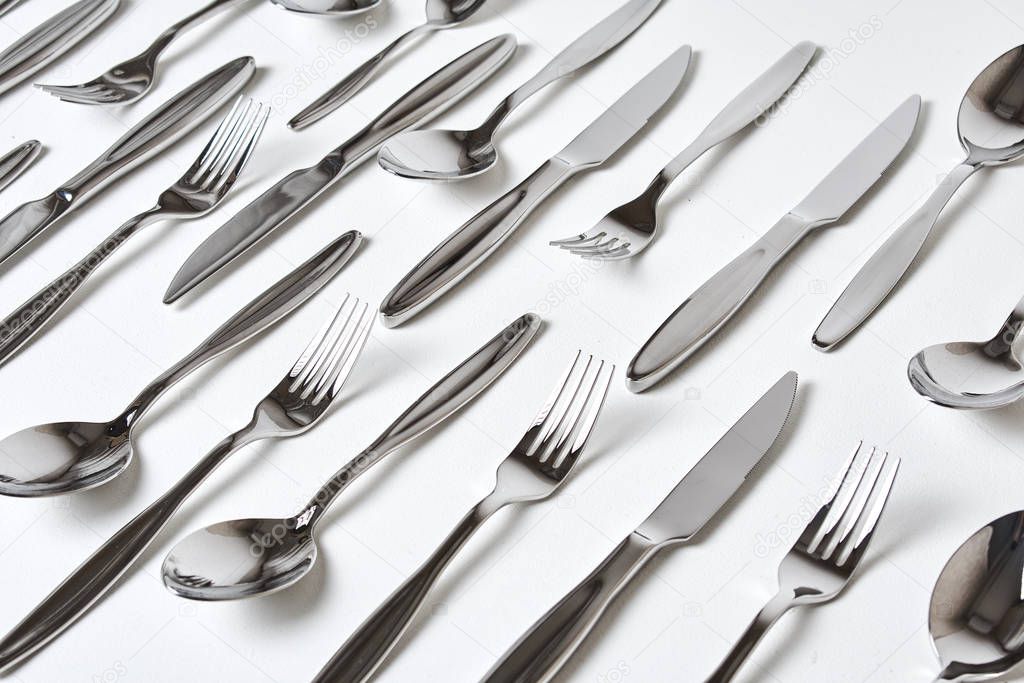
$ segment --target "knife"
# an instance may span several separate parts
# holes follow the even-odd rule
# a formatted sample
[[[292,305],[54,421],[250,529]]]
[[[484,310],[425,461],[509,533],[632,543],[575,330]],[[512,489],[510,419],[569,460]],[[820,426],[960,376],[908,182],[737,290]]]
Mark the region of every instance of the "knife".
[[[255,61],[250,57],[243,57],[230,62],[191,85],[151,114],[115,143],[98,159],[48,196],[20,206],[0,222],[0,264],[6,260],[40,233],[49,228],[70,211],[105,185],[124,174],[131,168],[195,129],[224,103],[233,100],[238,92],[250,81],[256,70]]]
[[[19,146],[0,158],[0,191],[4,190],[27,170],[38,157],[42,149],[41,143],[36,140],[32,140]]]
[[[398,327],[435,302],[477,268],[515,232],[542,202],[577,174],[600,166],[639,132],[653,115],[661,109],[681,83],[690,63],[691,47],[684,46],[655,68],[559,153],[542,165],[530,176],[453,233],[407,274],[385,299],[379,312],[386,327]]]
[[[6,92],[62,55],[87,37],[98,28],[119,8],[120,0],[82,0],[55,15],[25,35],[0,54],[0,93]],[[0,14],[4,13],[18,2],[0,7]]]
[[[486,683],[545,683],[554,677],[588,636],[611,604],[632,579],[661,551],[689,542],[737,492],[777,439],[786,423],[795,400],[798,381],[796,373],[790,372],[781,378],[722,438],[688,473],[650,516],[611,553],[604,562],[537,622],[502,658],[483,679]]]
[[[439,115],[464,97],[504,65],[513,55],[518,45],[515,37],[507,34],[486,42],[458,58],[412,89],[356,135],[331,152],[314,166],[291,173],[250,204],[216,231],[193,252],[175,276],[165,295],[164,303],[172,303],[252,247],[286,222],[330,187],[373,155],[387,139],[398,133],[421,125]]]
[[[690,357],[717,333],[740,309],[762,283],[774,267],[805,237],[816,229],[838,221],[879,179],[907,144],[917,124],[921,103],[920,96],[914,95],[903,103],[847,156],[798,206],[787,214],[759,240],[705,283],[670,316],[644,345],[627,369],[627,386],[633,392],[640,393],[654,386]]]

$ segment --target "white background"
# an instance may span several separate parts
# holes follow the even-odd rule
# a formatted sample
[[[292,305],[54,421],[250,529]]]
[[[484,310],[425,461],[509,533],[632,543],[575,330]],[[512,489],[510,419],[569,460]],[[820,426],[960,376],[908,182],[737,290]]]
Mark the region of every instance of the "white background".
[[[417,81],[484,39],[511,30],[523,44],[513,63],[438,123],[469,127],[576,36],[615,9],[620,0],[494,0],[467,26],[422,40],[347,108],[301,135],[284,129],[286,119],[422,15],[421,0],[397,0],[376,14],[367,36],[359,22],[297,17],[261,1],[210,22],[173,46],[152,95],[128,109],[94,109],[63,104],[26,84],[0,98],[0,135],[5,149],[37,136],[48,148],[40,162],[0,198],[1,211],[51,191],[163,100],[226,60],[251,53],[261,68],[250,92],[279,107],[246,177],[224,208],[202,222],[158,225],[132,243],[86,289],[74,309],[0,372],[0,433],[61,419],[107,419],[227,317],[345,229],[366,232],[368,244],[331,287],[273,333],[201,371],[162,400],[138,431],[138,460],[125,476],[100,490],[57,500],[0,500],[0,632],[10,628],[108,536],[170,485],[211,446],[242,424],[346,290],[376,303],[437,242],[560,148],[645,73],[684,42],[696,56],[682,92],[627,151],[560,193],[467,285],[403,329],[377,329],[337,411],[305,438],[241,451],[194,497],[141,562],[93,611],[8,678],[17,681],[305,681],[432,550],[470,506],[489,491],[495,467],[515,443],[577,347],[625,365],[647,336],[684,297],[765,231],[909,94],[920,93],[926,102],[919,131],[892,172],[842,223],[807,240],[711,347],[654,391],[637,398],[618,379],[584,466],[555,502],[501,513],[469,544],[429,599],[432,605],[381,671],[381,681],[474,681],[537,618],[644,518],[687,470],[782,373],[795,368],[803,381],[793,421],[763,469],[694,545],[665,555],[628,590],[563,676],[565,681],[701,681],[775,589],[776,566],[790,544],[765,543],[774,534],[799,533],[829,479],[860,438],[903,456],[901,476],[867,562],[849,590],[833,604],[792,614],[769,635],[740,679],[747,681],[930,681],[937,671],[925,625],[929,592],[946,558],[976,528],[1021,505],[1023,410],[964,415],[928,405],[909,388],[906,361],[924,345],[993,335],[1023,290],[1019,165],[980,173],[945,212],[921,263],[879,314],[836,354],[823,355],[810,348],[810,333],[860,265],[961,157],[954,120],[963,89],[991,59],[1021,41],[1024,10],[1011,0],[668,0],[650,22],[608,58],[531,100],[501,132],[502,164],[487,177],[457,186],[419,184],[388,176],[370,162],[211,286],[169,308],[159,301],[174,271],[203,238],[280,176],[319,159]],[[346,494],[322,526],[320,564],[298,587],[269,597],[231,604],[192,604],[171,596],[158,581],[160,563],[173,541],[206,524],[238,517],[289,515],[340,465],[368,444],[407,404],[508,322],[530,309],[544,313],[549,325],[515,368],[456,419],[381,463]],[[828,50],[779,115],[706,156],[674,187],[663,206],[664,232],[642,259],[594,270],[545,244],[584,229],[639,190],[731,97],[798,41],[808,39]],[[102,194],[1,274],[3,307],[12,309],[172,183],[196,156],[214,121]],[[106,28],[36,79],[53,83],[83,82],[139,49],[201,1],[129,0]],[[6,45],[68,3],[33,0],[0,21],[0,42]],[[300,65],[327,69],[300,93],[290,89]],[[341,44],[344,56],[317,64],[320,52]]]

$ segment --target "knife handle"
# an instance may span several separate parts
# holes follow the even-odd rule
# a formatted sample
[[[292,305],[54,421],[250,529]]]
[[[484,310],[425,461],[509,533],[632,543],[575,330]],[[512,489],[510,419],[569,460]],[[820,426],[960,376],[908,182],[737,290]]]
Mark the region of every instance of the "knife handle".
[[[814,333],[811,343],[821,351],[831,350],[862,324],[889,296],[911,266],[931,232],[940,214],[964,182],[977,171],[981,166],[965,162],[959,165],[948,175],[925,203],[899,228],[887,240],[874,254],[846,288]]]
[[[419,313],[452,289],[497,250],[529,216],[541,202],[566,182],[578,169],[556,156],[547,162],[524,181],[478,214],[451,235],[410,271],[390,293],[382,304],[380,311],[385,326],[391,328],[399,326]]]
[[[619,545],[602,564],[532,626],[484,677],[481,683],[546,683],[552,679],[586,639],[614,599],[661,548],[642,536],[634,532]]]
[[[807,233],[814,225],[806,219],[790,212],[774,227],[753,245],[712,277],[684,302],[661,326],[647,342],[632,361],[627,371],[627,386],[632,392],[641,393],[657,384],[698,350],[732,318],[752,295],[776,265]]]

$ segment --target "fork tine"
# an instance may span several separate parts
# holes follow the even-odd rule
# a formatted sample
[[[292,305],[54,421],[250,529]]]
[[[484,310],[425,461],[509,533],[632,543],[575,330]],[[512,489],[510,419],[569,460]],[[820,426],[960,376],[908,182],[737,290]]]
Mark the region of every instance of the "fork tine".
[[[856,471],[855,465],[864,443],[860,442],[846,461],[841,479],[827,502],[823,504],[815,516],[805,529],[799,540],[800,543],[806,547],[808,552],[813,552],[820,544],[820,539],[833,527],[836,520],[848,503],[845,495],[842,503],[837,507],[836,503],[840,500],[840,495],[848,491]],[[838,510],[838,514],[833,514],[833,510]]]
[[[191,179],[197,178],[200,172],[206,165],[209,160],[223,146],[228,130],[231,126],[243,101],[245,100],[244,96],[237,98],[229,113],[221,122],[218,126],[213,136],[202,151],[190,169],[187,177]]]
[[[887,504],[901,463],[899,458],[890,458],[887,453],[883,455],[878,477],[867,498],[864,512],[859,517],[855,527],[850,533],[848,542],[841,546],[837,561],[837,566],[851,564],[855,567],[859,562],[872,538],[883,511]]]
[[[270,109],[261,103],[254,114],[249,129],[239,145],[212,187],[212,191],[219,193],[224,191],[232,186],[241,174],[251,159],[265,130],[270,114]]]
[[[224,119],[224,123],[228,126],[224,135],[216,150],[212,152],[203,170],[195,181],[197,185],[204,186],[217,172],[227,154],[234,148],[247,126],[250,114],[255,102],[250,98],[236,113],[235,109]]]
[[[864,467],[856,488],[849,504],[834,527],[819,546],[819,555],[824,559],[828,559],[834,556],[837,548],[847,539],[863,512],[871,491],[877,480],[884,464],[884,454],[880,454],[877,448],[872,448],[867,462]]]
[[[320,339],[319,343],[300,374],[289,387],[289,391],[293,393],[301,391],[308,396],[308,386],[315,383],[310,380],[319,374],[323,365],[351,318],[354,307],[348,305],[352,297],[347,294],[342,304],[331,319],[330,327],[325,335]]]
[[[572,428],[556,447],[550,460],[549,465],[557,469],[559,476],[567,476],[583,452],[595,427],[606,400],[615,371],[615,366],[602,361],[595,374],[594,380],[578,413]]]
[[[597,242],[604,238],[608,234],[603,231],[593,235],[589,235],[585,232],[571,238],[559,240],[550,241],[548,245],[567,249]]]
[[[362,351],[365,347],[374,323],[375,317],[370,311],[368,303],[364,303],[361,315],[350,342],[333,362],[333,372],[323,380],[319,391],[313,402],[315,406],[328,397],[333,398],[341,391]]]
[[[594,360],[592,355],[587,357],[586,361],[579,376],[574,378],[575,373],[570,373],[569,378],[563,386],[559,397],[548,414],[543,424],[533,447],[525,453],[530,457],[535,457],[542,462],[547,462],[551,451],[552,444],[556,442],[565,420],[580,393]]]
[[[365,310],[365,303],[361,308],[359,300],[355,299],[342,324],[335,324],[337,333],[328,345],[324,345],[324,352],[314,371],[307,376],[301,387],[301,398],[306,399],[319,392],[327,379],[333,372],[339,359],[356,336],[363,313],[360,309]]]
[[[555,389],[535,418],[531,426],[517,445],[515,450],[526,453],[532,453],[539,441],[538,436],[548,421],[549,416],[559,402],[569,383],[572,376],[582,358],[582,351],[578,351],[574,359],[563,373]]]
[[[350,295],[346,294],[346,297],[343,299],[337,315],[325,322],[301,354],[289,373],[289,377],[296,379],[292,386],[293,392],[299,385],[300,379],[306,376],[308,368],[312,365],[312,360],[323,343],[325,338],[330,331],[337,317],[349,299]]]
[[[598,254],[586,254],[581,257],[587,260],[602,261],[615,261],[628,259],[632,254],[630,243],[627,243],[612,250]]]
[[[571,252],[579,254],[592,253],[603,251],[615,245],[621,241],[619,237],[608,237],[608,238],[597,243],[588,245],[568,248]]]
[[[592,355],[576,384],[575,389],[557,419],[552,421],[548,433],[536,453],[530,454],[541,462],[545,462],[552,468],[557,467],[559,451],[567,435],[575,427],[589,400],[594,387],[605,364],[601,361],[596,371],[591,378],[591,367],[594,361]]]

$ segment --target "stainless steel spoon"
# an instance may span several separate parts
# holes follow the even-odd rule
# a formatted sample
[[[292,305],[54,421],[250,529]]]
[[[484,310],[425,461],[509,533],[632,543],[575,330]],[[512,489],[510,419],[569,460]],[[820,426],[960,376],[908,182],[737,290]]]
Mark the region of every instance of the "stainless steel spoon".
[[[352,72],[343,80],[289,121],[288,126],[295,130],[300,130],[322,119],[343,105],[364,87],[381,70],[386,59],[393,53],[410,41],[424,34],[453,27],[467,20],[481,8],[487,0],[426,0],[426,22],[400,36],[376,55]]]
[[[379,155],[379,162],[382,168],[398,176],[416,179],[437,180],[463,179],[479,175],[489,170],[496,164],[498,156],[493,141],[497,129],[515,109],[548,85],[572,74],[605,54],[634,33],[656,10],[663,0],[632,0],[580,37],[548,63],[541,71],[502,101],[482,125],[472,130],[437,130],[411,131],[395,137],[383,147]]]
[[[932,346],[922,351],[911,359],[908,369],[909,382],[919,394],[942,406],[960,409],[992,409],[1006,406],[1024,398],[1024,368],[1021,361],[1024,345],[1021,330],[1024,325],[1024,298],[1016,306],[996,336],[985,342],[957,342]]]
[[[1024,44],[1000,56],[978,75],[963,98],[958,117],[958,134],[967,156],[939,185],[932,195],[878,250],[857,274],[814,333],[812,343],[821,351],[831,350],[859,327],[885,300],[898,284],[917,257],[942,211],[964,182],[981,168],[1005,164],[1024,157]]]
[[[318,15],[348,16],[358,14],[372,10],[381,4],[381,0],[271,0],[271,3],[286,10],[299,13]]]
[[[961,546],[946,564],[934,587],[929,612],[929,630],[935,650],[944,669],[934,681],[983,681],[1008,676],[1024,661],[1024,622],[1021,618],[1024,607],[1024,582],[1022,576],[1024,559],[1024,511],[1017,511],[994,521],[978,531]]]

